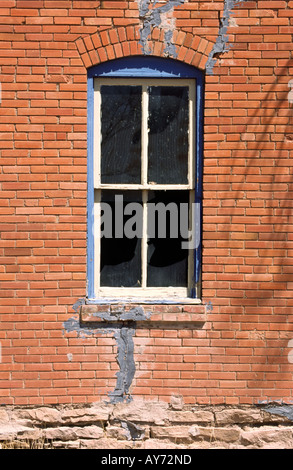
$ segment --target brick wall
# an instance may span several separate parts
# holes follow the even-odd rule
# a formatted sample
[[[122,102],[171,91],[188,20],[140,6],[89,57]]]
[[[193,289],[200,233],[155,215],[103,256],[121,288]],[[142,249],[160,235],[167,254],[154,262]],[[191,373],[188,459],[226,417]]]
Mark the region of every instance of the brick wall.
[[[157,6],[145,1],[36,1],[0,0],[0,74],[1,90],[0,119],[1,196],[0,285],[1,292],[0,315],[0,403],[8,405],[43,405],[89,403],[113,397],[123,366],[117,357],[125,334],[124,351],[132,366],[133,375],[121,397],[170,402],[172,395],[181,395],[186,404],[254,404],[260,401],[292,400],[292,364],[290,360],[290,342],[292,338],[293,291],[292,172],[293,110],[288,96],[292,71],[293,1],[212,1],[158,2]],[[161,19],[160,27],[152,27],[145,45],[152,56],[165,56],[164,28],[172,27],[172,42],[176,47],[177,59],[205,71],[204,174],[203,217],[202,304],[198,306],[166,305],[138,306],[149,321],[138,321],[132,330],[120,317],[133,306],[119,306],[119,326],[91,323],[90,312],[83,303],[86,293],[87,137],[87,68],[115,58],[144,54],[141,35],[146,19],[143,7],[151,10],[166,4],[172,6]],[[107,306],[106,313],[113,312],[114,306]]]

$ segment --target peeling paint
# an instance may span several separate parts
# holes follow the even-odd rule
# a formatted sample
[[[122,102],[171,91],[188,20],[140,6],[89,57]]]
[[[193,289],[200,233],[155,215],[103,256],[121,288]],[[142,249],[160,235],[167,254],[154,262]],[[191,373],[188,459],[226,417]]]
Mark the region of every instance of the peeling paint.
[[[155,7],[159,0],[138,0],[139,14],[142,23],[142,27],[140,31],[140,44],[142,45],[144,54],[151,54],[152,52],[148,44],[148,39],[151,34],[153,28],[157,27],[164,30],[164,39],[165,47],[164,51],[165,55],[176,58],[177,56],[176,48],[172,41],[175,28],[175,19],[173,16],[174,9],[176,6],[180,6],[184,4],[186,0],[167,0],[163,6]]]
[[[213,69],[215,65],[218,55],[229,51],[231,46],[229,43],[229,37],[227,31],[229,26],[235,26],[235,22],[233,22],[232,18],[233,10],[236,6],[241,4],[247,0],[225,0],[224,5],[223,15],[220,21],[218,36],[215,44],[212,50],[209,55],[206,65],[206,72],[209,76],[213,74]]]

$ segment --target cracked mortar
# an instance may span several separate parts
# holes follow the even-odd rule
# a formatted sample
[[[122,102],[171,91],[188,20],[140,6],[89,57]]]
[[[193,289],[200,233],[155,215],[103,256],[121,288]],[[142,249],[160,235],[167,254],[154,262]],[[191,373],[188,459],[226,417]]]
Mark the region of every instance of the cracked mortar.
[[[104,334],[109,333],[113,333],[117,344],[117,360],[119,367],[119,372],[117,372],[117,381],[114,391],[109,393],[110,403],[114,404],[119,403],[124,401],[128,402],[132,400],[129,390],[135,374],[134,347],[133,337],[135,333],[135,322],[149,319],[150,315],[145,313],[142,307],[135,307],[125,312],[125,307],[113,308],[113,311],[100,312],[96,314],[97,320],[102,320],[104,323],[102,328],[95,326],[81,326],[79,317],[72,317],[65,321],[63,325],[66,332],[76,331],[80,337],[85,338],[93,335],[98,332]],[[72,308],[76,311],[85,303],[84,299],[79,299]],[[127,322],[127,327],[123,322]]]
[[[175,19],[171,16],[175,7],[183,5],[186,0],[169,0],[162,6],[156,8],[157,0],[138,0],[139,13],[142,23],[142,27],[140,31],[140,44],[142,45],[144,54],[151,54],[152,52],[148,45],[148,38],[151,34],[152,28],[157,27],[165,30],[164,37],[165,48],[164,53],[168,56],[176,58],[177,56],[176,48],[172,41],[175,27]]]
[[[172,41],[175,28],[175,19],[171,17],[175,7],[183,5],[186,0],[168,0],[163,6],[155,7],[159,0],[138,0],[139,13],[142,24],[140,32],[140,44],[142,45],[144,54],[151,54],[152,52],[148,44],[148,39],[151,34],[152,28],[157,27],[165,30],[164,35],[164,39],[165,47],[164,51],[165,55],[176,58],[177,54],[176,47]],[[224,6],[223,15],[221,19],[218,34],[215,45],[209,55],[206,65],[206,71],[208,75],[212,75],[217,58],[221,54],[229,51],[230,47],[229,42],[229,38],[227,34],[228,27],[232,24],[233,20],[232,16],[234,7],[241,4],[247,0],[224,0]]]
[[[121,329],[116,331],[114,335],[117,342],[118,353],[117,358],[120,370],[117,374],[117,381],[116,386],[114,391],[109,393],[110,401],[112,403],[116,403],[123,402],[126,397],[126,401],[130,401],[131,397],[129,394],[129,389],[133,380],[135,372],[134,349],[133,336],[135,331],[134,328],[122,327]]]
[[[229,42],[229,38],[227,34],[228,27],[230,26],[234,7],[241,4],[247,0],[225,0],[224,5],[224,9],[222,18],[220,21],[220,25],[217,39],[215,44],[212,50],[209,55],[208,60],[206,64],[206,71],[208,75],[213,75],[213,69],[215,65],[218,55],[229,51],[230,47]]]

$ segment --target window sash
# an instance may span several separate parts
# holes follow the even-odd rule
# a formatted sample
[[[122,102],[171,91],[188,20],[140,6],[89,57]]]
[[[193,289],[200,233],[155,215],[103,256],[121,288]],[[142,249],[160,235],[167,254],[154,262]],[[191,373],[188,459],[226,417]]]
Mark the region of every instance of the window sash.
[[[126,79],[110,78],[106,79],[98,78],[94,81],[94,184],[95,189],[153,189],[155,185],[157,189],[194,189],[195,180],[195,116],[196,84],[195,79]],[[101,184],[101,85],[134,86],[142,86],[142,130],[141,134],[142,138],[141,155],[141,184]],[[148,170],[148,90],[151,86],[189,87],[189,140],[188,163],[188,184],[151,184],[147,182]]]
[[[194,268],[193,250],[189,250],[188,263],[188,285],[184,287],[147,287],[147,210],[148,190],[190,190],[190,216],[194,199],[195,171],[195,152],[196,144],[195,140],[196,90],[196,79],[165,79],[97,78],[94,81],[94,201],[94,218],[95,272],[94,277],[95,292],[97,296],[109,298],[113,297],[162,298],[185,298],[189,296],[189,292],[192,285],[192,275]],[[100,211],[101,193],[102,189],[117,190],[142,190],[143,214],[142,261],[142,280],[141,287],[100,287],[101,238],[100,225]],[[141,184],[101,184],[101,89],[103,85],[142,86],[142,110],[141,135],[142,139],[141,152]],[[148,89],[152,86],[160,86],[189,87],[189,126],[188,171],[188,184],[151,184],[147,182],[148,170],[148,108],[149,100]]]

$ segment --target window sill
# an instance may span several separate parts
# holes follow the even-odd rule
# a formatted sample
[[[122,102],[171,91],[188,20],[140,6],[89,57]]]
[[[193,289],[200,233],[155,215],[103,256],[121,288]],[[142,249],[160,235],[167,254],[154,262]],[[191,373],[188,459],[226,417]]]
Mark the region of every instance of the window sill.
[[[179,297],[171,297],[166,299],[160,298],[149,298],[129,297],[113,298],[101,297],[98,299],[86,299],[86,305],[108,305],[119,304],[123,305],[132,304],[144,304],[149,305],[147,304],[164,305],[201,305],[202,303],[201,299],[197,298],[192,298],[185,297],[181,298]]]
[[[129,302],[125,300],[115,301],[115,302],[101,298],[97,303],[88,303],[80,307],[80,319],[82,323],[98,324],[99,326],[113,324],[124,324],[135,323],[136,327],[146,328],[147,327],[181,327],[185,324],[190,327],[193,326],[197,327],[206,322],[206,306],[202,304],[199,299],[191,299],[177,300],[173,302],[163,301],[133,301]]]

